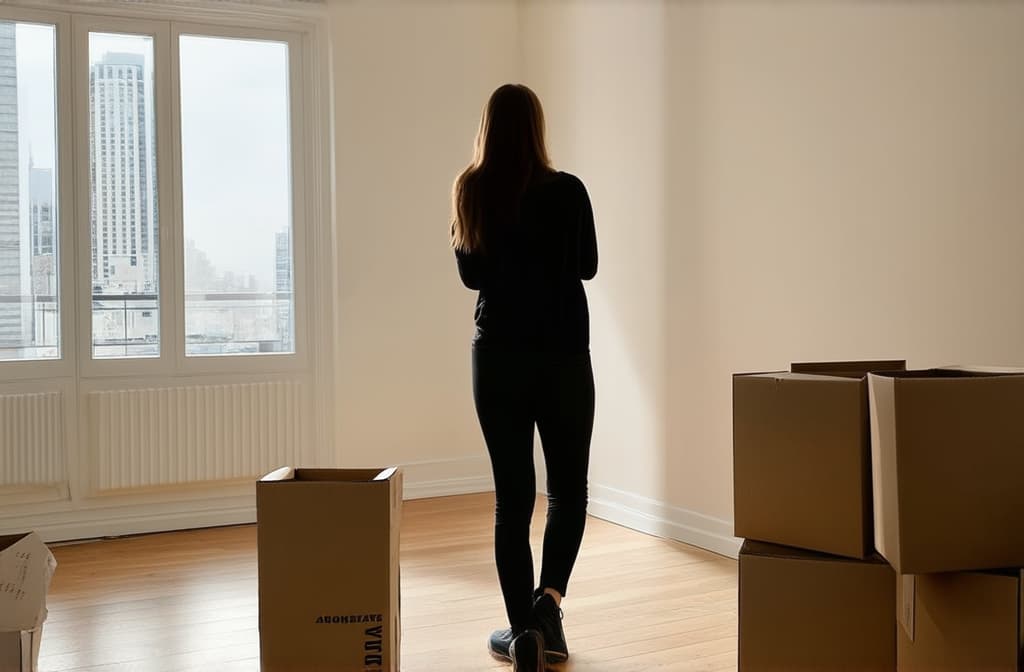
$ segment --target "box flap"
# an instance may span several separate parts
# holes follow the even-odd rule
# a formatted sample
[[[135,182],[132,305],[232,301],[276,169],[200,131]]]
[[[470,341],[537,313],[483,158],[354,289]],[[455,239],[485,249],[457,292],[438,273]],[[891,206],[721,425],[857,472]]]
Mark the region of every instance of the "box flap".
[[[740,556],[798,560],[808,560],[822,562],[844,562],[851,563],[888,564],[878,553],[873,553],[865,558],[853,558],[818,552],[805,549],[758,541],[751,539],[745,539],[740,550]]]
[[[269,484],[273,483],[306,482],[367,483],[392,480],[395,474],[399,471],[398,467],[342,469],[330,468],[304,468],[282,467],[258,479],[260,483]]]
[[[26,535],[0,552],[0,602],[0,631],[11,631],[32,630],[40,627],[47,617],[46,602],[47,591],[57,564],[55,559],[38,534],[33,532]]]
[[[790,371],[794,373],[810,373],[835,376],[861,378],[872,372],[889,371],[901,371],[906,370],[906,360],[868,360],[866,361],[811,362],[791,363]]]
[[[894,381],[889,375],[872,373],[868,375],[871,468],[874,538],[876,550],[891,563],[900,574],[899,557],[900,551],[899,520],[897,514],[898,493],[895,401]]]
[[[874,372],[870,375],[905,380],[963,379],[968,378],[1017,377],[1024,376],[1024,370],[1002,367],[954,367],[948,367],[901,371]]]
[[[943,366],[936,369],[943,371],[959,371],[973,373],[996,375],[1024,375],[1024,367],[1012,367],[977,365],[954,365],[952,366]]]
[[[294,480],[295,476],[295,468],[285,466],[273,471],[264,476],[260,480],[260,482],[264,482],[287,481]]]
[[[847,384],[860,382],[860,377],[854,378],[818,373],[792,372],[766,372],[764,373],[737,374],[736,378],[751,379],[764,379],[780,381],[805,381],[823,383],[831,382]]]
[[[25,538],[29,536],[30,533],[20,533],[22,534],[6,535],[0,535],[0,552],[2,552],[6,549]]]
[[[399,469],[396,467],[390,467],[380,471],[372,480],[379,481],[386,481],[391,479],[397,471]]]
[[[906,574],[908,575],[897,575],[899,603],[898,619],[906,634],[910,641],[914,642],[916,607],[916,575]]]
[[[326,482],[365,483],[375,482],[376,478],[384,469],[378,468],[361,468],[347,469],[325,468],[301,468],[296,470],[295,480],[309,482],[313,481]]]

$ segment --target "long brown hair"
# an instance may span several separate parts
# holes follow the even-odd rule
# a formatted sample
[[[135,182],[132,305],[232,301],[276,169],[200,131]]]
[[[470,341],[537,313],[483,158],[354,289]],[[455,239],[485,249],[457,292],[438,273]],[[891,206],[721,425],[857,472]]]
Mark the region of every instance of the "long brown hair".
[[[461,252],[476,252],[485,249],[484,220],[511,216],[530,181],[537,173],[550,172],[552,168],[545,144],[545,128],[543,112],[539,99],[531,89],[521,84],[506,84],[495,90],[483,110],[475,143],[473,162],[456,178],[452,192],[451,246]]]

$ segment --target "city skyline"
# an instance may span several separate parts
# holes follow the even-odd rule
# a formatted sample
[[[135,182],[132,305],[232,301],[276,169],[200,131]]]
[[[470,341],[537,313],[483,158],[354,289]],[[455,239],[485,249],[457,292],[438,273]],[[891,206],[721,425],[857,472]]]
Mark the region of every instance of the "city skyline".
[[[219,266],[240,274],[246,273],[252,255],[240,249],[234,236],[206,225],[224,212],[223,202],[239,203],[239,214],[256,233],[265,232],[262,267],[268,270],[256,274],[261,288],[268,291],[274,287],[275,245],[273,236],[290,217],[290,170],[269,176],[257,169],[268,164],[288,166],[288,137],[264,138],[263,146],[255,148],[242,131],[230,134],[218,133],[218,147],[224,156],[242,157],[252,150],[262,153],[257,161],[237,162],[231,184],[223,184],[221,194],[193,179],[189,195],[196,224],[192,236]],[[55,81],[53,27],[40,24],[9,23],[23,39],[17,42],[17,79],[48,84],[18,88],[18,108],[34,112],[19,117],[21,175],[27,175],[30,155],[36,168],[55,170],[55,103],[52,85]],[[244,55],[251,71],[265,73],[267,77],[253,77],[241,82],[249,95],[239,96],[241,87],[234,88],[232,108],[247,110],[246,126],[286,128],[288,123],[287,96],[279,95],[287,86],[287,60],[285,44],[231,40],[246,49]],[[182,51],[182,64],[190,76],[182,83],[192,128],[201,129],[222,124],[214,112],[200,104],[189,106],[188,92],[197,103],[222,87],[226,76],[237,79],[238,73],[228,58],[217,58],[225,50],[225,40],[186,36],[188,48]],[[108,52],[138,51],[144,37],[92,32],[89,46],[90,60],[100,60]],[[144,69],[151,77],[153,56],[143,53]],[[262,199],[273,199],[273,203],[252,203],[251,194],[260,194]],[[194,154],[190,165],[201,166],[205,157]],[[280,99],[280,106],[266,106],[267,98]],[[197,177],[203,173],[197,169],[189,171]]]
[[[186,340],[189,354],[227,354],[235,352],[288,352],[293,348],[292,269],[287,47],[286,43],[181,36],[182,146],[186,256],[182,259],[186,292]],[[90,219],[89,275],[93,290],[93,355],[99,357],[158,356],[163,336],[160,315],[160,249],[152,37],[90,32],[88,80]],[[57,300],[61,245],[57,199],[56,140],[55,33],[53,26],[0,22],[0,359],[55,357],[61,320]],[[251,143],[253,133],[262,134],[260,143]]]

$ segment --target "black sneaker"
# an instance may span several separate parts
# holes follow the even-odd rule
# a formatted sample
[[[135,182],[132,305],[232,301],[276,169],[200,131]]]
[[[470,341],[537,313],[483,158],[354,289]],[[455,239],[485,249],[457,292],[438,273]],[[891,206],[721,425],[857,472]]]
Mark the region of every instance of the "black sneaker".
[[[533,617],[543,635],[545,646],[545,652],[548,662],[557,663],[566,661],[569,656],[564,633],[561,622],[562,618],[562,611],[549,593],[543,593],[535,599],[533,607]]]
[[[513,639],[510,645],[509,652],[512,659],[512,672],[545,672],[545,660],[543,635],[537,630],[527,629]]]
[[[497,630],[492,633],[488,641],[488,649],[493,657],[507,662],[511,662],[510,646],[513,639],[512,629],[506,628],[507,629]]]

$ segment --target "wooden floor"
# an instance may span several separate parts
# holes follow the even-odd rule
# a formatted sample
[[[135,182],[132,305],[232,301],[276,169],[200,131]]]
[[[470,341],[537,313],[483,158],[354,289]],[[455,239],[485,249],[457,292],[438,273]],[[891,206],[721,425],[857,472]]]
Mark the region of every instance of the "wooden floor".
[[[56,547],[59,567],[52,583],[40,661],[41,672],[73,671],[258,670],[256,531],[254,525],[163,534]],[[736,669],[736,562],[698,549],[641,534],[591,518],[564,608],[564,625],[572,656],[570,662],[554,669],[576,672],[626,672],[636,670],[708,671]],[[443,672],[511,669],[488,655],[484,644],[491,629],[503,626],[503,611],[492,558],[492,494],[410,501],[405,503],[401,552],[402,574],[403,672]],[[544,502],[539,501],[535,522],[535,549],[539,549]]]

